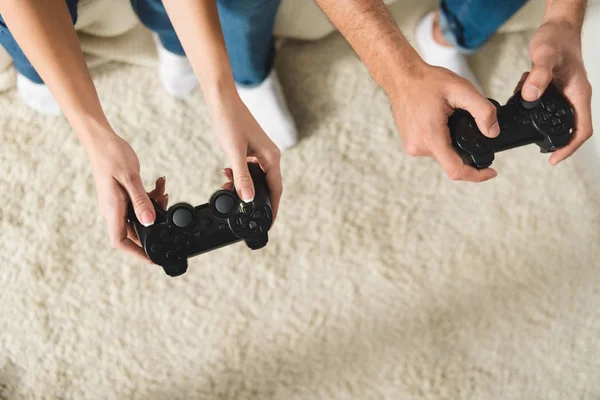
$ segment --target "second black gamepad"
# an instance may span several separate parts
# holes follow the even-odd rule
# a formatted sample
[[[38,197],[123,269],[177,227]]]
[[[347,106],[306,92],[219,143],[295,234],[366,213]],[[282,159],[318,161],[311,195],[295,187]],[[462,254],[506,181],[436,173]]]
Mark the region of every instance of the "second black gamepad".
[[[178,203],[165,210],[155,203],[156,219],[153,225],[146,227],[138,221],[131,206],[129,210],[129,219],[147,255],[151,261],[161,266],[168,275],[174,277],[187,272],[187,258],[244,240],[249,249],[255,250],[264,247],[268,241],[268,232],[272,224],[273,217],[265,174],[258,164],[249,163],[248,167],[254,183],[255,197],[252,202],[246,203],[240,200],[235,190],[217,190],[210,198],[208,203],[195,207],[185,203]]]
[[[457,109],[450,118],[448,123],[453,145],[465,163],[479,169],[489,168],[495,157],[495,153],[534,143],[540,147],[542,153],[552,152],[567,145],[571,139],[574,127],[574,114],[570,104],[562,95],[552,82],[539,100],[532,102],[528,102],[523,99],[520,91],[514,94],[504,106],[500,106],[494,99],[488,99],[496,106],[500,132],[496,138],[488,138],[481,133],[470,113],[462,109]]]

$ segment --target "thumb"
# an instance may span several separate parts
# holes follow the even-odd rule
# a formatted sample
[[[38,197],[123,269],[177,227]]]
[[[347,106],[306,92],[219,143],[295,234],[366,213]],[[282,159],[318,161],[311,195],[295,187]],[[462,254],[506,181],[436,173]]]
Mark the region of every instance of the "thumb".
[[[254,184],[248,168],[246,155],[239,155],[234,158],[232,167],[233,171],[233,181],[238,195],[241,200],[247,203],[253,201],[255,196]]]
[[[486,136],[493,138],[499,135],[500,129],[498,122],[496,107],[487,99],[471,84],[466,84],[460,86],[456,91],[449,96],[448,100],[453,108],[461,108],[467,110],[473,117],[480,131]]]
[[[523,84],[522,95],[521,95],[523,99],[530,102],[533,101],[538,100],[545,91],[552,80],[553,76],[553,70],[558,63],[558,56],[551,50],[537,52],[534,58],[532,56],[533,66],[530,73]]]
[[[152,225],[154,222],[156,217],[156,213],[153,205],[148,195],[143,186],[140,176],[136,174],[132,177],[127,179],[123,182],[121,184],[127,192],[138,220],[146,227]]]

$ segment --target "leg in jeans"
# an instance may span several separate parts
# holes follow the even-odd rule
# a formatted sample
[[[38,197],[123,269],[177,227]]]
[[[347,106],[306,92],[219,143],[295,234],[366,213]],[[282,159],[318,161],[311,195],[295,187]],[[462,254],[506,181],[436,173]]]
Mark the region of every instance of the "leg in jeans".
[[[272,70],[275,51],[274,47],[273,30],[276,14],[280,4],[280,0],[218,0],[218,7],[224,36],[235,80],[240,84],[246,86],[255,86],[264,81]]]
[[[241,98],[257,121],[280,149],[292,146],[296,141],[296,131],[291,115],[288,110],[277,76],[273,71],[274,49],[273,28],[280,0],[217,0],[219,16],[226,46],[234,78]],[[164,86],[174,96],[183,97],[198,85],[181,44],[178,39],[161,0],[131,0],[132,5],[142,23],[156,34],[158,39],[159,73]],[[198,44],[201,45],[203,39],[198,37]]]
[[[234,76],[240,97],[264,131],[270,137],[280,150],[284,150],[294,145],[297,141],[297,133],[293,118],[288,109],[282,88],[277,75],[273,69],[275,53],[273,33],[276,15],[280,4],[280,0],[217,0],[218,8],[224,37]]]
[[[25,103],[31,108],[41,113],[53,115],[60,115],[61,111],[54,98],[33,66],[23,52],[11,33],[1,15],[0,17],[0,42],[13,60],[17,73],[17,90]],[[77,6],[78,0],[66,0],[66,4],[69,10],[73,23],[77,21]]]
[[[527,0],[441,0],[438,13],[430,13],[419,23],[416,33],[416,42],[423,59],[429,64],[446,68],[472,82],[479,90],[483,91],[469,65],[465,55],[473,52],[482,47],[501,25],[505,22],[525,4]]]
[[[23,75],[31,81],[39,84],[43,83],[43,81],[23,52],[6,25],[1,15],[0,16],[0,42],[6,50],[13,60],[15,67],[19,74]],[[66,0],[74,25],[77,18],[77,4],[78,0]]]
[[[442,0],[440,4],[439,19],[440,28],[446,40],[466,53],[472,52],[482,47],[504,23],[514,15],[528,0]]]
[[[237,83],[246,86],[252,86],[260,84],[268,75],[272,68],[274,55],[273,36],[273,27],[280,0],[217,0],[222,29],[234,77]],[[130,0],[133,8],[142,23],[148,28],[155,33],[163,47],[170,52],[184,57],[185,53],[161,0]]]

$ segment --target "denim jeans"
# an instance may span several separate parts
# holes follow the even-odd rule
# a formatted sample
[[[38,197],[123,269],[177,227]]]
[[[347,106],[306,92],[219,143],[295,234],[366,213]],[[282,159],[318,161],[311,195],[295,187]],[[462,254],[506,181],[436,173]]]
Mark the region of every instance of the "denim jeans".
[[[466,53],[471,53],[482,47],[498,29],[502,25],[511,17],[525,4],[528,0],[441,0],[439,9],[440,13],[440,26],[445,38],[452,44]]]
[[[273,28],[276,14],[281,0],[217,0],[220,20],[229,57],[234,77],[237,83],[246,86],[254,86],[260,84],[268,75],[273,67],[274,51]],[[133,8],[141,22],[151,30],[157,34],[163,46],[168,50],[176,54],[184,55],[185,53],[165,10],[161,0],[130,0]],[[23,53],[8,29],[0,14],[0,42],[12,58],[17,70],[32,81],[38,83],[43,82],[39,75]],[[77,21],[77,6],[78,0],[66,0],[73,22]]]

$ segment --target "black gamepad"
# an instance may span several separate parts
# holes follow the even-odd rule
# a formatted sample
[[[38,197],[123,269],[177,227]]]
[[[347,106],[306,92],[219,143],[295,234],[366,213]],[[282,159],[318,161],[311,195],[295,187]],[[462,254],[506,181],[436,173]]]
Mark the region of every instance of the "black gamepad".
[[[164,271],[171,277],[178,276],[187,271],[187,258],[244,240],[250,249],[255,250],[264,247],[268,241],[268,232],[272,224],[273,217],[265,174],[258,164],[249,163],[248,167],[254,183],[255,197],[252,202],[246,203],[240,200],[235,190],[218,190],[210,198],[209,203],[194,207],[186,203],[178,203],[165,210],[155,203],[156,219],[153,225],[146,227],[139,222],[130,205],[129,212],[129,219],[133,226],[147,255],[151,261],[163,267]]]
[[[467,164],[479,169],[489,168],[495,157],[495,153],[506,150],[535,143],[540,147],[542,153],[549,153],[567,145],[571,138],[574,126],[574,114],[570,104],[562,95],[552,82],[539,100],[532,102],[528,102],[522,99],[520,91],[514,94],[504,106],[500,106],[494,99],[488,99],[496,106],[500,128],[500,134],[495,138],[489,138],[483,135],[478,128],[474,119],[468,111],[458,108],[449,119],[449,127],[453,146]]]

